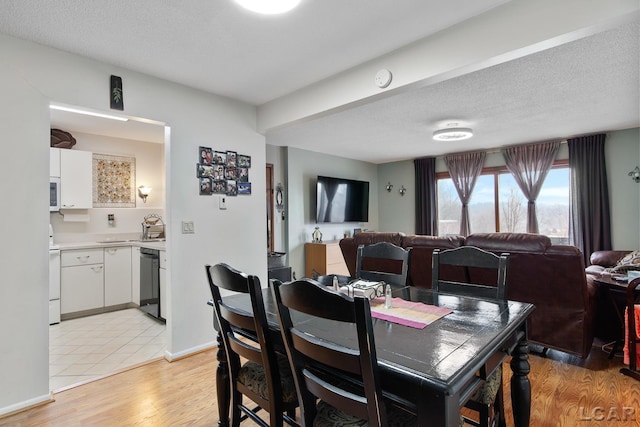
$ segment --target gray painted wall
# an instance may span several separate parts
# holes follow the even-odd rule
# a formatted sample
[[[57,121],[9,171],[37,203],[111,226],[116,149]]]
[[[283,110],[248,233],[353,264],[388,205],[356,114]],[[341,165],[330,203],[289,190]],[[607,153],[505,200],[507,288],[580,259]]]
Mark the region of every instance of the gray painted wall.
[[[616,131],[607,133],[606,148],[608,179],[610,191],[612,234],[612,244],[615,249],[636,249],[640,247],[640,220],[638,214],[640,210],[640,185],[632,181],[627,173],[640,163],[640,128]],[[413,161],[404,161],[378,165],[380,209],[379,228],[384,231],[400,231],[409,234],[415,234],[415,179]],[[493,152],[487,155],[485,166],[501,166],[505,164],[500,152]],[[561,144],[557,159],[568,159],[568,149],[566,144]],[[436,163],[437,172],[447,171],[441,156]],[[402,183],[408,190],[404,198],[400,197],[397,190]],[[387,193],[384,187],[388,181],[395,185],[392,193]]]

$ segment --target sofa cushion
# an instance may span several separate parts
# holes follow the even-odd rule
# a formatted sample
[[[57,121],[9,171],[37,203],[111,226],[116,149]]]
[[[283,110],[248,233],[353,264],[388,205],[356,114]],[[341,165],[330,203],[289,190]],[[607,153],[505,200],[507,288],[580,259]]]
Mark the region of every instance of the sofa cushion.
[[[547,236],[527,233],[475,233],[466,238],[466,245],[479,247],[492,252],[516,252],[539,253],[545,253],[547,249],[551,246],[551,241]]]
[[[593,265],[601,266],[606,268],[615,266],[619,260],[621,260],[623,257],[631,252],[630,250],[605,250],[601,251],[596,251],[591,254],[590,259],[590,264]]]
[[[381,242],[386,242],[391,243],[397,246],[402,246],[403,238],[406,234],[397,232],[392,233],[374,232],[362,232],[357,234],[353,236],[353,241],[357,249],[358,245],[364,245],[366,246]]]

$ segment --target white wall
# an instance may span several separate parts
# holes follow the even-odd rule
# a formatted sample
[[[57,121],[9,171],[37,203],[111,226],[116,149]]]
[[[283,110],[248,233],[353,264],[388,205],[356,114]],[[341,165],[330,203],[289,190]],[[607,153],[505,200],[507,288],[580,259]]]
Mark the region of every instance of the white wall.
[[[168,303],[170,307],[168,357],[180,356],[215,343],[211,309],[205,304],[210,295],[203,268],[204,264],[225,261],[266,281],[267,264],[262,235],[266,235],[264,190],[265,140],[255,130],[256,111],[252,106],[46,47],[0,35],[0,89],[4,101],[0,107],[0,126],[3,154],[0,159],[0,185],[3,203],[0,218],[3,243],[0,253],[2,280],[0,287],[0,414],[15,410],[48,398],[48,269],[48,216],[47,199],[49,132],[48,105],[50,101],[109,111],[108,83],[111,74],[122,76],[124,86],[125,114],[165,122],[170,128],[170,141],[165,145],[169,268],[168,272],[170,284]],[[200,145],[234,151],[252,156],[251,176],[253,196],[230,197],[225,211],[218,210],[217,196],[199,196],[195,169]],[[180,234],[182,220],[193,220],[196,234]]]
[[[315,218],[316,178],[320,175],[366,181],[370,182],[369,219],[368,223],[324,224],[319,224],[320,229],[323,234],[323,241],[327,241],[342,238],[345,231],[353,232],[354,228],[378,229],[378,182],[376,165],[370,163],[352,160],[288,147],[286,160],[288,170],[286,187],[287,191],[288,248],[289,264],[298,279],[305,276],[304,242],[312,242],[312,233],[316,225]]]

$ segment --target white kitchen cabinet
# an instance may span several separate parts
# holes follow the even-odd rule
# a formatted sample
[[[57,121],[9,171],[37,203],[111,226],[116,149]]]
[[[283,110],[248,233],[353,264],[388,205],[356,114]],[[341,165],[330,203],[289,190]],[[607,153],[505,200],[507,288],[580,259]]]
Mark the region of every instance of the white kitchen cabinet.
[[[140,247],[132,247],[131,258],[131,276],[132,298],[132,302],[140,306]]]
[[[159,252],[160,261],[159,259],[159,278],[160,310],[160,316],[166,320],[168,319],[167,302],[167,281],[166,266],[167,264],[166,251],[163,250]]]
[[[125,304],[132,301],[132,273],[131,246],[125,247],[114,247],[104,248],[104,306],[106,307],[121,304]]]
[[[80,151],[69,149],[60,149],[60,156],[61,204],[60,209],[87,209],[92,208],[92,152]]]
[[[61,294],[60,298],[61,314],[65,314],[104,307],[104,278],[103,249],[66,250],[61,251]]]
[[[60,153],[61,149],[52,147],[50,150],[50,177],[60,177]]]

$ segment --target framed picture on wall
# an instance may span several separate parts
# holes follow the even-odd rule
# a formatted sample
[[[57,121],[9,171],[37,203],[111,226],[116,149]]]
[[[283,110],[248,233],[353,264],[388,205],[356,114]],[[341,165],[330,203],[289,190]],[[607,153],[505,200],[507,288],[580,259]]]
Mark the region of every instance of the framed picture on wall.
[[[243,182],[245,183],[249,182],[248,168],[244,167],[240,167],[238,168],[237,169],[237,179],[239,182]]]
[[[237,153],[234,151],[227,151],[226,154],[226,166],[229,167],[236,167],[237,165]]]
[[[227,190],[227,181],[225,180],[213,180],[212,193],[217,194],[226,194]]]
[[[213,163],[217,165],[226,165],[226,152],[214,151],[213,154]]]
[[[199,148],[199,155],[200,157],[199,162],[200,164],[211,165],[212,163],[212,149],[208,147],[204,147],[202,146],[200,147]]]
[[[234,180],[228,180],[226,181],[227,185],[227,195],[230,196],[236,196],[238,191],[237,186],[237,182]]]
[[[250,168],[251,166],[251,157],[247,155],[245,155],[239,154],[237,160],[237,166],[239,167]]]
[[[211,195],[212,191],[212,182],[210,178],[200,178],[200,195]]]
[[[250,195],[251,193],[251,183],[247,182],[238,182],[237,185],[237,191],[238,195]]]

